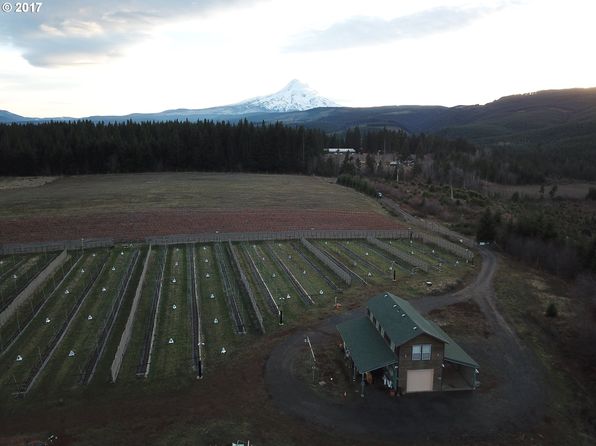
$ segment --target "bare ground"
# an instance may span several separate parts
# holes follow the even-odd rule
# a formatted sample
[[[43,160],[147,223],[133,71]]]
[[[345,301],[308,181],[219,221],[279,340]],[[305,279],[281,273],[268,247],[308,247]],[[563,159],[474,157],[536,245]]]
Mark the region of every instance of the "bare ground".
[[[390,217],[376,201],[351,189],[337,185],[331,179],[309,176],[203,173],[188,172],[64,177],[40,187],[0,190],[0,243],[18,243],[97,238],[113,238],[117,241],[141,240],[150,236],[212,232],[244,232],[322,229],[396,229],[401,225]]]

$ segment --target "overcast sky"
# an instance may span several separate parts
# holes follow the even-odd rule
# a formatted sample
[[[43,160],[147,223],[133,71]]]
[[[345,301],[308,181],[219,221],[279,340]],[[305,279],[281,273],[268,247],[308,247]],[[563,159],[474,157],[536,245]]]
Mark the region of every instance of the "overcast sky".
[[[173,108],[199,108],[234,103],[250,97],[272,93],[296,77],[343,106],[359,106],[418,104],[451,105],[485,103],[505,95],[555,88],[586,87],[596,86],[596,60],[594,56],[596,4],[593,0],[299,0],[47,0],[37,13],[24,13],[8,12],[0,12],[0,108],[25,116],[80,116],[162,111]]]

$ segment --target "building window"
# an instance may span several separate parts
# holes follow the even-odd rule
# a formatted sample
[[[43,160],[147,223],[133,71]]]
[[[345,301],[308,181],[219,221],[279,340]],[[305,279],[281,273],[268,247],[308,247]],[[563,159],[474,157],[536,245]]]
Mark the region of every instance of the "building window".
[[[421,345],[413,345],[412,348],[412,360],[420,360],[421,358]]]
[[[431,358],[431,344],[422,344],[420,345],[413,345],[412,348],[412,360],[430,360]]]

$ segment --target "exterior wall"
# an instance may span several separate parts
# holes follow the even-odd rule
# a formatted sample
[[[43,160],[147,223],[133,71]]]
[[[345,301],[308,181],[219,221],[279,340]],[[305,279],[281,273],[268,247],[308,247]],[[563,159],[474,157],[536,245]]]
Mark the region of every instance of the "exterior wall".
[[[440,391],[442,388],[442,367],[444,356],[444,343],[434,338],[423,333],[410,341],[396,348],[395,352],[398,355],[399,361],[398,385],[402,392],[406,393],[407,385],[407,370],[430,369],[434,369],[433,386],[433,391]],[[431,344],[431,360],[412,360],[412,346],[419,344]]]

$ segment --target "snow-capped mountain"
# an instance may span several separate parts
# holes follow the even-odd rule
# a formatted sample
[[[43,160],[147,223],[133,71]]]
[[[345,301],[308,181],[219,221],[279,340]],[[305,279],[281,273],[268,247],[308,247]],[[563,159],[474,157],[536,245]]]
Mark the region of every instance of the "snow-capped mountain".
[[[313,89],[306,84],[294,79],[283,88],[277,92],[271,95],[258,97],[244,101],[235,105],[235,106],[258,111],[281,112],[298,111],[302,111],[320,107],[338,107],[339,105],[328,99],[319,95],[318,92]]]
[[[89,116],[81,119],[87,119],[93,121],[120,122],[129,120],[138,121],[154,121],[211,119],[236,120],[246,116],[258,116],[263,120],[265,115],[273,115],[286,112],[298,112],[323,107],[342,107],[329,99],[321,96],[312,88],[298,80],[294,79],[283,88],[274,94],[252,98],[235,104],[201,109],[173,109],[155,113],[137,113],[121,116]],[[59,120],[77,120],[77,118],[26,118],[0,110],[0,123],[17,122],[41,122]]]

